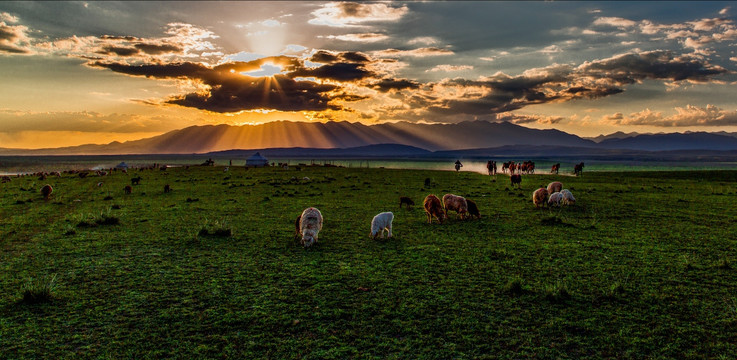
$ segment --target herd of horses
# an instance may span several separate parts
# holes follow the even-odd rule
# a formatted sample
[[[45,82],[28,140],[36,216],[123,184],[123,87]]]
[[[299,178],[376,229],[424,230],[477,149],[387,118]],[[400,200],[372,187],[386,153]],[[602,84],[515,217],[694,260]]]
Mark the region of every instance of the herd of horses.
[[[509,173],[510,175],[517,174],[534,174],[535,170],[535,163],[532,161],[526,161],[519,163],[512,161],[502,163],[502,173]],[[497,175],[497,165],[496,161],[488,160],[487,165],[488,175]],[[574,175],[578,176],[582,174],[584,163],[582,162],[574,165]],[[552,165],[550,173],[559,174],[560,167],[560,163]]]

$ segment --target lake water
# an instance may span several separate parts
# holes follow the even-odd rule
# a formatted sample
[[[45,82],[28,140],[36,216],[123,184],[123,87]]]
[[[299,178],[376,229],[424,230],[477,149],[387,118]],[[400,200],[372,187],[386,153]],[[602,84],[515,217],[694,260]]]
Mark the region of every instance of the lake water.
[[[10,175],[31,173],[43,171],[61,171],[73,169],[106,169],[111,168],[124,161],[131,167],[142,167],[157,164],[165,164],[171,166],[199,165],[209,157],[204,155],[130,156],[117,156],[0,156],[0,175]],[[454,160],[444,159],[382,159],[370,160],[344,159],[318,160],[273,158],[269,160],[275,163],[285,162],[295,166],[300,163],[321,165],[326,164],[355,168],[372,168],[421,169],[454,171]],[[584,171],[652,171],[737,169],[737,162],[685,162],[594,160],[581,159],[586,163]],[[460,170],[486,174],[486,160],[461,160],[464,166]],[[228,166],[232,160],[234,166],[242,166],[246,163],[244,158],[221,158],[213,157],[216,166]],[[548,173],[554,161],[535,161],[537,173]],[[561,160],[560,174],[572,173],[574,162]],[[512,160],[520,162],[524,159],[506,159],[495,159],[500,173],[502,162]]]

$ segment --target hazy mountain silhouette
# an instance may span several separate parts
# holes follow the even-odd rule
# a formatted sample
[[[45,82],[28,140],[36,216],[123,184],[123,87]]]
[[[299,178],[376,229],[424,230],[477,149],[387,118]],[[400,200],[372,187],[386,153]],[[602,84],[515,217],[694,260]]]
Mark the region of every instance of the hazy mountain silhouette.
[[[593,141],[597,143],[599,143],[602,141],[610,139],[620,139],[637,136],[642,134],[635,132],[625,133],[621,131],[620,131],[606,135],[602,134],[595,137],[585,137],[585,139],[588,139]]]
[[[84,145],[71,147],[33,150],[5,149],[0,150],[2,154],[154,154],[201,153],[234,149],[254,149],[300,147],[309,148],[346,148],[380,144],[398,144],[412,146],[433,151],[493,147],[508,145],[596,146],[594,142],[557,130],[542,130],[532,129],[509,123],[494,123],[483,121],[464,122],[456,124],[421,124],[404,122],[373,125],[345,122],[333,122],[321,123],[278,121],[264,124],[237,126],[224,125],[192,126],[153,137],[124,143],[116,142],[104,145]]]
[[[544,146],[580,148],[575,152],[584,152],[588,149],[624,149],[654,151],[663,150],[737,150],[737,138],[732,134],[718,134],[701,132],[662,134],[615,133],[596,137],[597,142],[553,129],[545,130],[533,129],[505,122],[470,121],[453,124],[423,124],[403,122],[367,125],[342,121],[321,123],[277,121],[265,124],[237,126],[223,125],[192,126],[149,138],[133,141],[111,143],[103,145],[85,145],[70,147],[31,150],[25,149],[0,149],[0,154],[8,155],[133,154],[183,154],[204,153],[240,149],[305,148],[315,149],[352,148],[383,144],[399,144],[432,151],[444,151],[470,149],[486,149],[513,146],[523,150],[525,146]],[[389,148],[385,148],[383,153],[390,153]]]

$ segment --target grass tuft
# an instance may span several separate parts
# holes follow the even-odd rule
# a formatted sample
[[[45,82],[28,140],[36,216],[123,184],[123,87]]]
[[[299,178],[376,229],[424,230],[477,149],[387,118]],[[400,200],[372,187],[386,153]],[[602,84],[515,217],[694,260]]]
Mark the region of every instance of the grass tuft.
[[[717,265],[718,270],[719,269],[728,270],[732,268],[731,262],[726,258],[722,258]]]
[[[49,277],[39,278],[35,279],[31,278],[21,288],[22,296],[21,303],[26,304],[38,304],[52,301],[54,298],[53,292],[55,291],[57,285],[56,280],[56,274]]]
[[[558,303],[563,302],[572,298],[565,284],[560,281],[558,281],[554,284],[546,286],[544,293],[545,295],[545,299],[552,302]]]
[[[75,227],[70,224],[66,224],[64,227],[64,235],[75,235],[76,233]]]
[[[510,294],[518,295],[526,292],[524,285],[523,279],[518,277],[517,277],[510,279],[504,287],[504,291]]]
[[[232,237],[233,233],[231,227],[224,221],[214,221],[210,223],[207,219],[205,223],[199,231],[197,235],[205,237],[206,236],[219,237]]]

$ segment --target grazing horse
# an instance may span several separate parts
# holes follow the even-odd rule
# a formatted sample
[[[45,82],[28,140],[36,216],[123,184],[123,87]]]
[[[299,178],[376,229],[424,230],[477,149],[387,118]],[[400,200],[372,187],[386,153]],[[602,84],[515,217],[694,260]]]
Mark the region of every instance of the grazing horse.
[[[580,163],[575,165],[574,168],[574,174],[577,176],[582,175],[582,171],[584,166],[584,163],[582,162]]]
[[[516,169],[517,169],[518,165],[514,162],[510,162],[509,166],[510,174],[514,174]]]
[[[491,160],[487,162],[487,165],[488,175],[496,175],[497,171],[497,166],[495,161],[491,161]]]
[[[559,174],[560,163],[555,163],[551,168],[551,173]]]
[[[514,174],[510,176],[511,186],[514,187],[521,188],[521,184],[522,178],[520,174]]]
[[[506,173],[509,168],[510,162],[504,162],[502,166],[502,169],[503,173]]]

